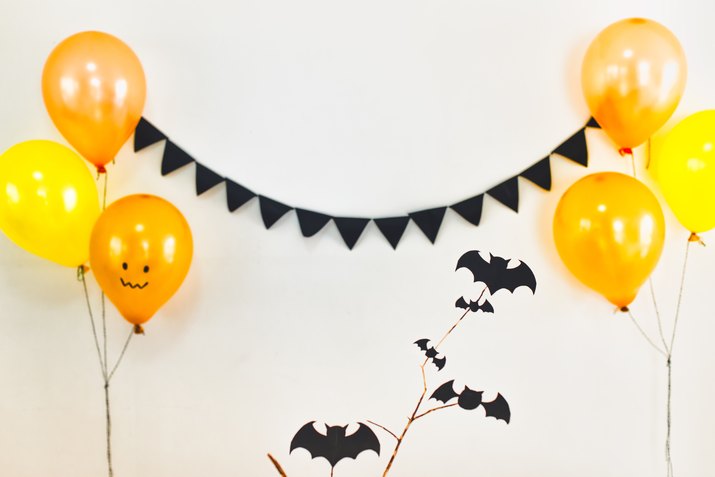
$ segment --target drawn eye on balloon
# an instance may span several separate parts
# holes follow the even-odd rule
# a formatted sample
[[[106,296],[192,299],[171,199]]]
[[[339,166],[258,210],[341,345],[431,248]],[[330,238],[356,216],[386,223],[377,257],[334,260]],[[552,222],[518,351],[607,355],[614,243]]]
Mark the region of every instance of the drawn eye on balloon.
[[[102,213],[93,230],[90,246],[90,264],[100,286],[125,319],[136,326],[136,331],[141,332],[141,325],[150,319],[157,311],[179,288],[190,267],[193,250],[191,231],[183,215],[170,203],[158,197],[143,194],[126,197],[112,204]]]
[[[120,282],[123,287],[127,287],[131,289],[142,290],[149,285],[148,281],[141,282],[141,280],[135,281],[131,281],[128,277],[126,280],[120,275]],[[127,262],[122,262],[122,269],[127,272],[130,268]],[[150,270],[150,266],[146,265],[143,268],[143,273],[148,274]]]

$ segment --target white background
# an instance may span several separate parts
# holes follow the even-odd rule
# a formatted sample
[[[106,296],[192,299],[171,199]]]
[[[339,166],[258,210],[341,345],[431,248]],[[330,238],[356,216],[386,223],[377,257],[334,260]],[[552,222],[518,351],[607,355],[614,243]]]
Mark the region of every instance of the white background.
[[[454,299],[479,291],[467,271],[453,272],[459,255],[474,248],[526,260],[538,277],[537,295],[523,289],[494,297],[495,316],[471,316],[442,347],[449,364],[439,376],[428,367],[431,389],[449,379],[507,397],[513,410],[511,425],[455,408],[433,414],[413,425],[390,476],[664,476],[665,365],[623,314],[572,278],[558,259],[551,237],[551,219],[560,194],[578,177],[597,170],[630,170],[601,131],[589,130],[590,169],[553,157],[554,190],[548,194],[522,180],[519,215],[487,197],[481,226],[476,228],[449,211],[434,247],[412,223],[395,252],[371,223],[353,251],[348,251],[333,224],[311,239],[302,239],[294,212],[266,232],[255,200],[231,215],[226,211],[223,185],[196,198],[193,165],[162,179],[160,175],[161,144],[134,155],[127,144],[110,170],[110,201],[137,191],[158,194],[178,205],[192,225],[196,246],[193,266],[180,292],[146,325],[147,335],[134,341],[112,385],[116,477],[277,476],[264,454],[273,452],[291,476],[328,476],[329,465],[301,450],[288,454],[291,436],[308,420],[339,424],[371,419],[400,431],[420,392],[419,352],[412,342],[423,337],[438,338],[459,315]],[[589,115],[580,91],[580,63],[588,43],[605,25],[630,16],[647,16],[668,25],[684,46],[690,70],[685,95],[669,126],[693,112],[715,106],[714,7],[706,1],[569,1],[300,0],[174,1],[149,0],[49,2],[27,0],[3,5],[0,21],[0,150],[26,139],[47,138],[64,142],[45,112],[40,90],[41,68],[52,47],[70,34],[87,29],[102,29],[123,38],[141,58],[149,82],[145,116],[203,163],[258,192],[290,204],[338,215],[387,216],[458,201],[478,193],[536,162],[582,125]],[[0,474],[11,477],[84,477],[105,475],[102,384],[81,290],[72,271],[34,257],[0,236]],[[715,474],[715,409],[712,292],[713,245],[692,248],[674,362],[674,460],[678,477]],[[653,278],[666,327],[671,327],[687,234],[667,211],[667,247]],[[380,476],[392,450],[393,440],[377,428],[384,450],[338,463],[335,476]],[[647,287],[631,307],[653,337],[657,329]],[[129,326],[110,308],[110,347],[115,356]]]

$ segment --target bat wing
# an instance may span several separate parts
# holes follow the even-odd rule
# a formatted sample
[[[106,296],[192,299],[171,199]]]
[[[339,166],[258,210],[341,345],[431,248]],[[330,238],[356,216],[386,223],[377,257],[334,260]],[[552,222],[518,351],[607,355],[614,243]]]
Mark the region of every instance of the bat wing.
[[[455,306],[455,307],[463,309],[466,309],[470,307],[470,306],[463,297],[461,297],[456,301]]]
[[[446,404],[451,400],[460,395],[455,392],[453,386],[454,380],[450,380],[437,388],[430,397],[429,399],[434,399],[442,402]]]
[[[419,348],[419,349],[423,351],[427,351],[429,349],[427,345],[428,344],[430,340],[425,338],[426,339],[421,339],[414,342]]]
[[[525,262],[521,262],[516,268],[505,268],[498,272],[498,288],[490,291],[495,292],[499,289],[506,289],[513,293],[515,289],[521,286],[525,286],[531,289],[532,293],[535,293],[536,289],[536,278],[532,271]]]
[[[338,460],[344,458],[349,458],[356,459],[358,455],[362,452],[370,450],[375,451],[379,457],[380,451],[380,445],[379,440],[373,431],[366,425],[362,423],[358,423],[359,427],[355,433],[344,437],[342,445],[339,449]]]
[[[474,277],[474,282],[481,282],[485,284],[490,294],[494,294],[498,290],[503,288],[503,278],[504,276],[502,268],[506,268],[508,261],[490,254],[490,261],[486,261],[480,254],[478,250],[471,250],[462,255],[458,261],[456,269],[465,268],[469,269],[472,273]],[[504,267],[499,266],[503,261]]]
[[[442,370],[446,364],[446,357],[444,356],[441,358],[436,358],[436,357],[432,359],[433,364],[437,367],[438,371]]]
[[[311,458],[323,457],[329,460],[330,458],[330,447],[326,436],[318,432],[313,425],[316,421],[311,421],[303,426],[295,435],[291,442],[289,453],[298,448],[302,448],[307,450],[311,454]]]
[[[509,406],[507,401],[501,394],[497,394],[497,397],[493,401],[489,402],[482,402],[482,406],[484,407],[485,411],[485,415],[488,417],[494,417],[498,420],[504,420],[508,424],[510,420],[511,415]]]
[[[491,279],[491,274],[490,263],[483,259],[478,250],[471,250],[462,255],[458,261],[455,271],[464,268],[468,269],[472,274],[475,282],[481,281],[489,286]]]
[[[489,300],[485,300],[483,301],[485,302],[480,305],[479,304],[477,310],[482,310],[482,313],[494,313],[494,308],[490,302],[489,304]]]

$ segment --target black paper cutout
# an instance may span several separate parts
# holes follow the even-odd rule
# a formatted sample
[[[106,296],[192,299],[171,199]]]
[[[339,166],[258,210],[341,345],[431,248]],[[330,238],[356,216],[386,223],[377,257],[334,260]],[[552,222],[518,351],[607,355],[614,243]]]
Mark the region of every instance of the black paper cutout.
[[[383,429],[397,440],[392,456],[385,471],[387,473],[398,452],[408,430],[414,421],[434,412],[458,406],[466,410],[473,410],[479,407],[485,408],[485,417],[494,417],[498,420],[503,420],[508,424],[511,418],[510,406],[501,394],[497,394],[496,398],[488,403],[483,401],[483,391],[473,390],[467,386],[458,394],[454,389],[454,379],[446,382],[433,391],[429,399],[425,399],[430,388],[425,368],[428,360],[432,360],[440,372],[446,364],[446,357],[440,357],[437,349],[467,315],[471,311],[494,312],[493,306],[486,298],[482,299],[490,286],[492,293],[504,288],[513,292],[518,286],[525,285],[535,291],[536,285],[535,279],[529,280],[530,268],[523,262],[519,262],[519,266],[514,269],[508,269],[509,260],[490,255],[490,261],[481,263],[472,255],[478,251],[474,250],[461,255],[456,268],[466,267],[470,269],[475,277],[474,282],[481,281],[486,285],[477,301],[481,301],[481,306],[474,302],[469,303],[462,297],[455,302],[457,307],[467,309],[447,331],[438,344],[431,346],[428,338],[420,339],[414,342],[424,353],[427,359],[419,365],[423,383],[417,402],[401,434],[372,421],[367,421]],[[316,431],[312,422],[302,427],[291,442],[291,450],[300,447],[308,449],[313,457],[322,456],[331,463],[331,477],[335,465],[342,457],[336,454],[334,450],[326,450],[326,439],[341,443],[352,436],[345,436],[345,427],[327,427],[325,436]],[[431,399],[441,401],[443,405],[430,406],[426,409],[422,407]],[[374,446],[377,440],[375,436],[370,436],[369,441]],[[281,474],[280,466],[268,454]],[[361,452],[359,446],[354,455]]]
[[[456,212],[466,220],[476,226],[479,225],[481,219],[483,204],[483,193],[455,204],[454,204],[449,207]]]
[[[333,220],[337,227],[339,232],[348,248],[352,250],[370,220],[371,219],[358,218],[334,217]]]
[[[421,339],[414,342],[420,349],[425,352],[426,359],[432,360],[432,363],[437,367],[438,371],[442,370],[446,364],[446,356],[443,356],[440,358],[437,357],[438,353],[434,347],[429,347],[428,344],[430,340],[425,338],[426,339]]]
[[[263,221],[266,229],[270,229],[277,221],[293,208],[282,203],[266,197],[259,195],[260,208]]]
[[[409,216],[418,226],[429,240],[434,244],[442,223],[447,207],[445,206],[410,213]]]
[[[505,289],[513,293],[515,289],[521,286],[527,286],[534,294],[536,290],[536,280],[532,271],[525,262],[520,262],[518,266],[514,268],[508,268],[509,260],[490,254],[490,262],[485,261],[477,250],[471,250],[462,255],[458,261],[456,269],[467,268],[473,274],[474,282],[481,282],[485,284],[491,295],[495,294],[498,290]]]
[[[318,232],[330,221],[332,217],[325,214],[320,213],[298,208],[296,208],[298,219],[302,234],[305,237],[310,237],[314,235]]]
[[[380,455],[380,444],[378,438],[367,425],[360,423],[357,431],[350,435],[346,435],[347,426],[326,426],[326,434],[322,434],[313,426],[315,420],[306,424],[296,433],[291,442],[289,454],[299,448],[306,449],[310,454],[312,459],[322,457],[326,459],[333,469],[340,460],[347,458],[356,459],[361,452],[371,450]]]
[[[553,152],[571,160],[586,167],[588,166],[588,152],[585,134],[585,126],[574,134],[557,148]]]
[[[454,385],[454,380],[451,380],[439,386],[432,394],[429,399],[434,399],[440,401],[444,404],[448,404],[452,400],[460,395],[454,391],[453,383]]]
[[[196,161],[196,174],[195,178],[196,186],[196,194],[200,195],[224,181],[224,178],[210,169]]]
[[[550,191],[552,184],[552,179],[550,163],[550,157],[547,156],[522,172],[520,176],[530,181],[545,190]]]
[[[487,402],[482,402],[482,406],[485,410],[486,417],[494,417],[498,420],[500,419],[505,421],[509,424],[511,415],[510,408],[507,401],[502,395],[498,393],[496,397],[493,401]]]
[[[254,192],[235,182],[229,179],[226,179],[227,206],[229,211],[232,212],[239,208],[253,198],[257,196]]]
[[[485,417],[494,417],[498,420],[504,420],[508,425],[511,416],[510,409],[507,401],[502,395],[498,393],[495,399],[489,402],[483,402],[482,397],[483,391],[475,391],[466,386],[461,393],[455,393],[453,385],[455,380],[451,380],[439,386],[429,398],[448,404],[454,397],[458,398],[458,404],[462,409],[469,410],[475,409],[481,405],[485,411]]]
[[[380,218],[374,220],[378,228],[394,249],[396,249],[400,241],[409,222],[409,216],[404,216],[402,217]]]
[[[167,139],[162,159],[161,170],[162,177],[195,161],[190,155],[171,141]]]
[[[474,410],[482,404],[482,398],[483,392],[477,391],[472,390],[466,386],[458,398],[458,404],[462,409],[469,410]]]
[[[412,213],[407,217],[352,219],[360,221],[364,228],[370,220],[374,220],[385,238],[396,250],[411,217],[433,244],[436,240],[447,206],[442,206]],[[161,169],[162,175],[166,175],[196,160],[173,142],[162,132],[142,116],[135,131],[134,146],[135,152],[162,140],[166,140]],[[551,153],[559,154],[585,166],[588,164],[588,152],[585,137],[585,127],[601,128],[593,117],[585,125]],[[519,198],[518,175],[484,192],[518,213]],[[480,223],[483,204],[483,194],[478,194],[471,198],[449,206],[466,220],[475,225]],[[228,178],[224,178],[227,185],[227,205],[230,212],[240,207],[258,194]],[[544,159],[519,175],[550,191],[551,186],[549,163]],[[264,199],[262,203],[262,216],[267,228],[293,207],[263,196],[259,196]],[[358,222],[349,224],[342,220],[343,228],[339,228],[348,248],[352,249],[363,230],[355,237]],[[215,176],[207,177],[205,183],[197,177],[197,190],[198,194],[217,184]],[[310,225],[299,220],[302,232],[305,223],[307,232],[312,232],[318,222],[309,219]],[[330,216],[321,212],[310,211],[321,216]],[[265,201],[271,201],[267,207]]]
[[[518,213],[519,198],[518,177],[515,176],[488,190],[486,193],[504,205]]]
[[[594,119],[596,118],[591,117],[587,123],[585,127],[601,129],[601,127],[599,123]]]
[[[476,301],[470,301],[468,304],[464,298],[465,297],[461,297],[456,301],[455,306],[458,308],[465,309],[469,308],[473,312],[481,311],[484,313],[494,313],[494,309],[490,302],[485,299],[481,305]]]
[[[153,125],[148,121],[142,117],[137,125],[135,132],[133,150],[137,152],[151,145],[163,140],[167,139],[167,137]]]

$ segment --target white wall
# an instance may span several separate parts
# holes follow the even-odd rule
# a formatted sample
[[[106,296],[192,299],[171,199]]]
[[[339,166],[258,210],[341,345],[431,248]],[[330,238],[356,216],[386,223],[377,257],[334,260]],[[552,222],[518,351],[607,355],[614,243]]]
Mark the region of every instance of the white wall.
[[[430,387],[450,379],[506,395],[513,411],[511,425],[452,408],[415,423],[390,476],[664,476],[665,366],[623,315],[615,315],[610,304],[574,280],[559,261],[549,233],[556,200],[575,179],[590,171],[629,169],[600,131],[588,130],[592,166],[587,170],[555,157],[554,190],[547,194],[523,182],[520,215],[487,198],[482,226],[475,228],[450,212],[434,247],[412,223],[397,251],[393,251],[372,224],[350,253],[332,224],[313,239],[302,239],[294,213],[265,231],[255,202],[230,215],[225,209],[223,185],[198,199],[194,195],[192,166],[163,179],[159,173],[162,145],[134,154],[125,146],[110,173],[110,200],[139,191],[165,196],[181,209],[193,227],[196,259],[182,290],[147,326],[147,335],[134,341],[112,387],[116,477],[276,476],[264,454],[272,451],[291,476],[328,476],[328,465],[301,450],[287,454],[292,434],[308,420],[340,424],[370,419],[400,430],[420,391],[418,337],[436,338],[459,316],[453,300],[476,291],[467,271],[453,272],[457,257],[473,248],[524,259],[536,272],[539,284],[536,297],[524,289],[494,298],[495,317],[470,317],[442,348],[450,363],[440,376],[429,375]],[[630,16],[645,16],[663,22],[679,37],[687,53],[689,75],[686,92],[673,120],[715,105],[714,4],[701,0],[629,0],[516,2],[396,0],[330,1],[326,0],[54,2],[28,0],[5,4],[0,19],[1,150],[32,137],[62,140],[45,112],[40,93],[41,68],[50,49],[68,35],[86,29],[102,29],[125,39],[141,58],[149,80],[146,116],[206,165],[272,198],[338,215],[386,216],[465,199],[534,163],[579,127],[588,116],[579,81],[581,58],[590,40],[608,23]],[[0,474],[12,477],[85,477],[105,474],[101,380],[80,287],[71,271],[30,256],[0,235]],[[709,300],[715,256],[712,248],[693,248],[675,353],[673,453],[678,477],[715,473],[715,439],[713,321]],[[666,209],[669,224],[667,248],[653,279],[667,327],[671,326],[686,235]],[[337,464],[339,477],[380,475],[391,452],[391,438],[380,432],[384,452]],[[650,333],[656,330],[649,294],[644,291],[632,307]],[[110,312],[111,351],[116,354],[128,327],[113,308]]]

